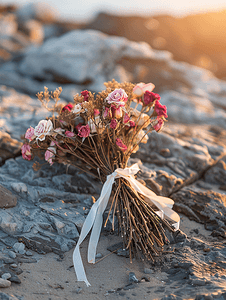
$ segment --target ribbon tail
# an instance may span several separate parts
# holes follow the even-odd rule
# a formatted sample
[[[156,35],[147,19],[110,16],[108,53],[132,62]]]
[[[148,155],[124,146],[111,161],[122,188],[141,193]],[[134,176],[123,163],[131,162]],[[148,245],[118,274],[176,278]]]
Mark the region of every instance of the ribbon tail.
[[[88,287],[90,284],[87,279],[81,257],[79,247],[88,234],[92,227],[95,219],[96,213],[100,204],[102,199],[100,197],[97,202],[94,203],[83,225],[79,239],[73,253],[73,262],[75,271],[77,278],[78,281],[84,281]]]
[[[96,250],[99,239],[103,221],[103,214],[105,210],[109,200],[111,194],[112,188],[112,186],[114,182],[114,177],[110,177],[110,180],[106,181],[102,190],[103,192],[103,200],[98,208],[92,230],[89,242],[88,253],[88,262],[94,264],[95,262]]]

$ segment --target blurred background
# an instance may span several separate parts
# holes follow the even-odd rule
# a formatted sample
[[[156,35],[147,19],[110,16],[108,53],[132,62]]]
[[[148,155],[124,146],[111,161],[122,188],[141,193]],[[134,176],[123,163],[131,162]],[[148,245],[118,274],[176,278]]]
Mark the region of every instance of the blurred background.
[[[102,1],[86,0],[81,1],[67,0],[46,0],[46,2],[21,0],[14,1],[1,0],[0,5],[0,62],[6,61],[31,43],[40,44],[50,37],[59,36],[71,30],[78,29],[95,29],[111,35],[123,36],[133,41],[145,41],[153,48],[159,50],[166,50],[172,53],[174,60],[187,62],[193,65],[207,69],[214,73],[216,77],[226,80],[226,5],[225,0],[209,0],[187,1],[174,0],[168,1],[161,0],[153,1],[142,0],[138,1],[122,1],[118,0],[113,2],[109,0]],[[14,38],[5,39],[6,36]]]

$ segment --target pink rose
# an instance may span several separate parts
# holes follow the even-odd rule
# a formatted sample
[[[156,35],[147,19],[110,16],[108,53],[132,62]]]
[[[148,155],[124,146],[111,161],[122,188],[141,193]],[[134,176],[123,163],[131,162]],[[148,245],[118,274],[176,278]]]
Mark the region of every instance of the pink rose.
[[[36,139],[41,141],[45,140],[45,136],[48,135],[49,132],[53,129],[53,125],[51,121],[52,120],[41,120],[37,126],[36,126],[34,130],[34,134],[36,137]]]
[[[111,107],[112,115],[113,118],[119,119],[123,116],[123,112],[121,106],[117,107],[116,108],[113,104]]]
[[[78,132],[78,136],[85,138],[89,136],[90,132],[90,129],[88,123],[87,125],[81,126],[79,127]]]
[[[155,87],[156,86],[152,83],[150,83],[146,84],[142,82],[138,84],[133,88],[133,93],[138,96],[142,96],[146,91],[152,92]]]
[[[158,122],[155,126],[154,124],[154,128],[156,132],[160,131],[164,124],[164,121],[160,118],[158,118]]]
[[[110,126],[112,129],[116,129],[117,123],[118,123],[116,119],[112,119],[110,125]]]
[[[125,105],[126,100],[127,102],[128,96],[124,90],[120,88],[121,89],[116,89],[107,96],[106,101],[110,104],[114,105],[116,107],[126,106]]]
[[[127,150],[127,146],[124,144],[123,143],[121,139],[117,138],[116,139],[116,144],[120,149],[120,150],[124,152],[125,151]]]
[[[31,160],[31,149],[30,145],[26,144],[22,144],[24,145],[21,147],[21,150],[23,159],[30,160]]]
[[[129,115],[127,113],[124,115],[123,122],[124,123],[128,123],[130,119]]]
[[[104,113],[104,118],[112,118],[112,112],[110,108],[106,107]]]
[[[86,90],[85,90],[81,92],[81,94],[84,98],[84,101],[88,102],[89,94],[90,93]]]
[[[70,131],[66,131],[65,134],[67,137],[73,137],[75,134],[74,133]]]
[[[98,116],[100,113],[99,109],[94,109],[94,116]]]
[[[162,116],[166,118],[168,117],[167,113],[167,109],[165,105],[161,105],[161,103],[157,100],[155,103],[155,111],[160,118]]]
[[[31,128],[28,128],[25,134],[25,138],[31,141],[31,140],[35,138],[34,132],[34,128],[33,127],[29,127]]]
[[[55,157],[56,151],[55,147],[48,147],[46,152],[45,153],[45,160],[51,165],[53,164],[53,160]]]
[[[68,104],[62,108],[62,112],[66,111],[67,110],[70,112],[72,109],[73,105],[70,103]]]
[[[151,103],[156,100],[160,100],[161,99],[159,95],[156,93],[151,92],[147,91],[144,93],[143,101],[146,106],[150,104]]]
[[[135,122],[133,120],[129,120],[129,123],[130,127],[135,127]]]

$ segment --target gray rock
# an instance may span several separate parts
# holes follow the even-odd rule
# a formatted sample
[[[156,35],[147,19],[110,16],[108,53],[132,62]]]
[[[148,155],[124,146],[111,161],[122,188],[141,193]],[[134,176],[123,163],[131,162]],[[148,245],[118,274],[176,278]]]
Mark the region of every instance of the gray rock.
[[[12,259],[16,258],[16,253],[12,251],[9,251],[8,253],[9,257],[14,258]]]
[[[7,280],[11,278],[11,274],[9,273],[4,273],[1,277],[2,279]]]
[[[3,300],[20,300],[18,298],[13,295],[9,295],[2,292],[0,292],[0,299]]]
[[[144,268],[144,273],[147,274],[152,274],[155,272],[153,270],[148,268]]]
[[[15,243],[13,247],[14,251],[20,254],[25,254],[25,245],[22,243]]]
[[[129,282],[132,283],[138,283],[139,281],[136,277],[135,273],[134,272],[130,272],[129,275]]]
[[[0,278],[0,288],[6,288],[10,286],[11,286],[11,281]]]
[[[5,186],[0,185],[0,208],[8,208],[16,206],[17,202],[17,197],[13,194],[11,194],[13,193],[4,187]]]

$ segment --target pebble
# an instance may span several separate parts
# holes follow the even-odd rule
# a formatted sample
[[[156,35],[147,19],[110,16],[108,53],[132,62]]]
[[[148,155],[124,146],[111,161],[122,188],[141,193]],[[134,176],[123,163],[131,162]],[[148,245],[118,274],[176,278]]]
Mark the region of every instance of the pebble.
[[[11,274],[9,273],[4,273],[1,277],[2,279],[7,280],[11,278]]]
[[[82,288],[78,287],[76,290],[76,294],[80,294],[82,290]]]
[[[17,268],[17,264],[14,263],[10,265],[12,268]]]
[[[13,246],[14,251],[20,254],[25,254],[26,250],[25,252],[25,245],[22,243],[17,242],[17,244],[16,242]]]
[[[148,268],[144,268],[144,273],[147,274],[151,274],[155,272],[153,270]]]
[[[9,257],[14,259],[15,257],[16,259],[16,253],[12,251],[9,251],[8,253]]]
[[[129,275],[129,282],[132,283],[138,283],[139,281],[136,277],[134,272],[130,272]]]
[[[100,253],[97,253],[95,257],[96,259],[101,258],[104,256]]]
[[[0,288],[6,288],[11,286],[11,281],[0,278]]]

